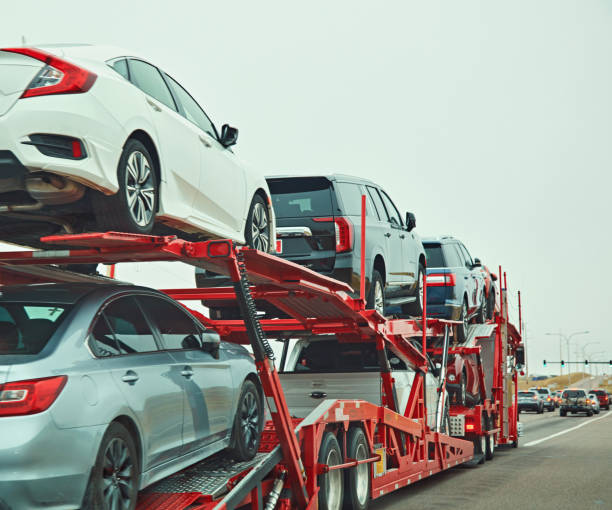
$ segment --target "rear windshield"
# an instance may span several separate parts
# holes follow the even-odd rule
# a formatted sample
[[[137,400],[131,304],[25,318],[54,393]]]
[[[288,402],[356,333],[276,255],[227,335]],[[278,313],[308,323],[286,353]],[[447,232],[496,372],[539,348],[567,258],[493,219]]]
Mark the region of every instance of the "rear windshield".
[[[2,302],[0,306],[0,355],[29,355],[38,354],[45,346],[68,312],[70,307],[63,305],[37,303],[33,304]]]
[[[426,255],[427,267],[444,267],[446,266],[442,252],[442,248],[440,244],[424,244]]]
[[[538,389],[537,392],[541,394],[547,394],[549,393],[547,389]]]
[[[272,196],[273,207],[277,218],[324,217],[334,216],[330,181],[324,178],[294,178],[290,179],[272,179],[267,182]]]
[[[535,394],[534,392],[522,391],[523,392],[519,392],[518,395],[519,397],[523,396],[524,397],[531,397],[535,396]]]
[[[565,390],[563,394],[563,398],[574,398],[585,397],[586,395],[584,391],[582,390]]]
[[[330,341],[315,341],[305,346],[302,350],[293,369],[288,367],[288,372],[345,372],[380,371],[380,366],[378,362],[378,357],[375,345],[371,343],[342,343],[335,340]],[[390,363],[393,370],[407,370],[404,362],[391,353],[387,352]]]
[[[601,390],[593,390],[592,393],[599,396],[604,396],[608,394],[605,391]]]

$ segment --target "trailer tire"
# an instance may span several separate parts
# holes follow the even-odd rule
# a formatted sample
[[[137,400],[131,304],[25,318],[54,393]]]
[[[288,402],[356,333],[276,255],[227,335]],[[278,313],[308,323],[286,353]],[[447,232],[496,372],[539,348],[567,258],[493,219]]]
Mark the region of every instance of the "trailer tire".
[[[344,495],[344,510],[365,510],[369,507],[371,483],[371,471],[370,464],[362,464],[345,470],[344,479],[345,490]],[[347,458],[359,460],[364,460],[368,458],[370,453],[368,444],[363,430],[359,427],[354,427],[349,430],[347,438],[346,449]]]
[[[109,425],[102,439],[90,476],[83,503],[83,509],[90,510],[105,510],[109,508],[104,502],[105,497],[103,484],[105,479],[107,480],[107,491],[115,491],[123,499],[121,507],[130,510],[136,509],[138,490],[138,481],[140,473],[138,454],[134,439],[127,429],[121,423],[114,422]],[[110,467],[112,471],[112,477],[109,483],[109,475],[105,476],[105,465]],[[125,490],[119,490],[120,483]],[[130,473],[123,477],[122,473]],[[117,458],[120,451],[121,459]],[[122,505],[127,502],[127,506]]]
[[[494,456],[495,446],[495,434],[488,434],[486,442],[486,449],[485,454],[486,460],[492,460]],[[491,417],[485,416],[486,429],[488,431],[492,429],[492,422],[494,422]]]
[[[340,510],[343,504],[344,486],[344,477],[341,470],[334,470],[318,476],[319,493],[318,496],[318,506],[319,510]],[[318,459],[318,464],[333,465],[338,465],[343,463],[341,450],[338,442],[335,436],[332,432],[326,432],[323,437],[321,442]]]
[[[130,139],[125,145],[119,161],[117,172],[119,188],[114,195],[106,196],[101,193],[94,193],[92,198],[94,213],[98,229],[141,234],[150,234],[153,229],[159,202],[159,185],[154,160],[147,149],[139,140]],[[130,197],[128,187],[133,189]]]
[[[252,381],[247,379],[243,384],[234,420],[232,434],[231,445],[228,451],[235,460],[242,461],[246,461],[252,459],[257,452],[260,444],[263,421],[263,406],[260,394],[256,386]]]

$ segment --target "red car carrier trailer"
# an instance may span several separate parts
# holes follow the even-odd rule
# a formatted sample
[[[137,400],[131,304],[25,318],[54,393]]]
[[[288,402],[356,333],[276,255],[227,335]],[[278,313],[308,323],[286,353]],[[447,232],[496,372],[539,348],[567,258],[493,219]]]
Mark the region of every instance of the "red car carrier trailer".
[[[498,444],[517,444],[516,421],[516,371],[510,360],[520,345],[520,335],[508,322],[505,289],[501,290],[501,309],[491,324],[486,325],[491,331],[485,339],[477,336],[473,340],[495,345],[493,349],[478,343],[461,347],[451,344],[452,322],[424,318],[414,319],[388,319],[365,307],[365,300],[353,298],[349,286],[277,257],[222,240],[189,243],[172,236],[146,236],[109,232],[46,237],[51,250],[0,252],[0,284],[69,281],[91,278],[59,269],[55,265],[157,261],[179,261],[230,277],[231,287],[198,289],[169,289],[164,292],[178,300],[236,300],[244,320],[212,320],[195,311],[191,311],[205,326],[218,332],[224,341],[251,345],[271,419],[265,425],[259,454],[250,462],[235,463],[218,454],[146,488],[139,497],[137,509],[196,510],[245,508],[258,509],[340,509],[345,499],[353,508],[366,509],[370,501],[459,464],[480,462],[485,457],[472,436],[493,438]],[[376,346],[380,371],[381,405],[361,400],[324,400],[304,419],[293,418],[284,396],[268,339],[332,334],[340,342],[369,342]],[[432,366],[427,353],[443,362],[450,355],[476,356],[483,389],[483,403],[471,408],[461,408],[449,403],[445,395],[445,379],[442,375],[435,423],[428,423],[425,376]],[[415,373],[407,405],[399,409],[387,349],[403,360]],[[282,317],[259,319],[254,300],[267,302],[282,312]]]

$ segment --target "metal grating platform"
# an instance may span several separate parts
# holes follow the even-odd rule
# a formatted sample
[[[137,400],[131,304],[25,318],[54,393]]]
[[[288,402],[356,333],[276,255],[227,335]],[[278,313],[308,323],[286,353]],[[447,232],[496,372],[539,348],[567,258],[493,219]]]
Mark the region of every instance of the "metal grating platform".
[[[229,459],[226,454],[222,453],[215,455],[210,458],[198,463],[156,483],[146,489],[142,494],[166,494],[195,493],[209,495],[215,498],[219,497],[227,491],[227,485],[230,479],[253,466],[267,454],[259,452],[252,461],[238,462]]]

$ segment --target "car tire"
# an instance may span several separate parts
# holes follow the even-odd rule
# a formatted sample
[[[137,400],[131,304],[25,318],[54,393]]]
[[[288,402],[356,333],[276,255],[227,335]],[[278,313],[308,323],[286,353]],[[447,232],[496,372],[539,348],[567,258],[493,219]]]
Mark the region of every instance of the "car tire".
[[[594,411],[591,410],[587,411],[587,415],[588,417],[592,417],[594,413],[592,412]]]
[[[484,291],[483,292],[481,298],[481,304],[476,320],[477,323],[482,324],[486,323],[488,316],[488,308],[487,310],[488,303]]]
[[[117,171],[119,190],[114,195],[108,196],[98,193],[93,194],[93,209],[98,229],[143,234],[150,234],[153,229],[159,202],[159,184],[154,161],[146,147],[139,140],[131,139],[126,143],[120,158]]]
[[[253,198],[249,210],[245,227],[245,234],[246,244],[250,247],[266,253],[272,251],[271,240],[271,235],[269,210],[263,198],[257,193]]]
[[[544,407],[542,406],[541,405],[538,409],[537,413],[539,414],[543,414],[544,412]]]
[[[561,417],[565,417],[566,415],[566,411],[564,410],[560,410],[560,415]]]
[[[318,499],[318,506],[319,510],[339,510],[343,507],[344,489],[344,476],[342,470],[337,469],[318,475],[318,484],[319,488]],[[322,439],[319,451],[318,463],[326,465],[338,465],[343,463],[342,455],[340,447],[335,435],[331,432],[326,432]]]
[[[344,470],[344,510],[367,510],[370,500],[371,478],[370,473],[371,465],[366,463]],[[349,430],[346,446],[347,458],[359,460],[364,460],[368,458],[370,453],[368,444],[363,430],[359,427],[354,427]]]
[[[467,397],[466,378],[467,378],[465,370],[463,370],[462,373],[458,393],[458,398],[459,405],[464,406],[462,407],[467,407]]]
[[[384,297],[384,280],[378,270],[374,269],[372,275],[368,297],[366,301],[366,308],[377,310],[383,317],[385,312]]]
[[[417,280],[416,299],[415,301],[402,306],[402,313],[405,315],[409,315],[415,317],[423,317],[423,288],[425,269],[423,265],[419,263]]]
[[[102,439],[90,476],[83,504],[83,509],[90,510],[110,510],[114,508],[122,508],[126,510],[132,510],[136,508],[140,470],[137,449],[134,439],[128,430],[120,423],[112,422],[106,431]],[[114,498],[121,498],[116,500],[120,504],[113,507]]]
[[[231,443],[228,451],[231,457],[238,461],[244,461],[251,460],[256,454],[258,450],[261,438],[261,434],[263,423],[263,405],[261,396],[255,384],[250,380],[245,380],[242,387],[234,420]]]
[[[492,285],[489,291],[489,295],[487,298],[488,303],[487,306],[487,318],[488,320],[492,320],[494,316],[495,310],[495,290],[493,286]]]
[[[469,325],[467,300],[464,298],[459,319],[462,322],[456,326],[457,341],[461,343],[465,342],[467,335],[468,323]]]

